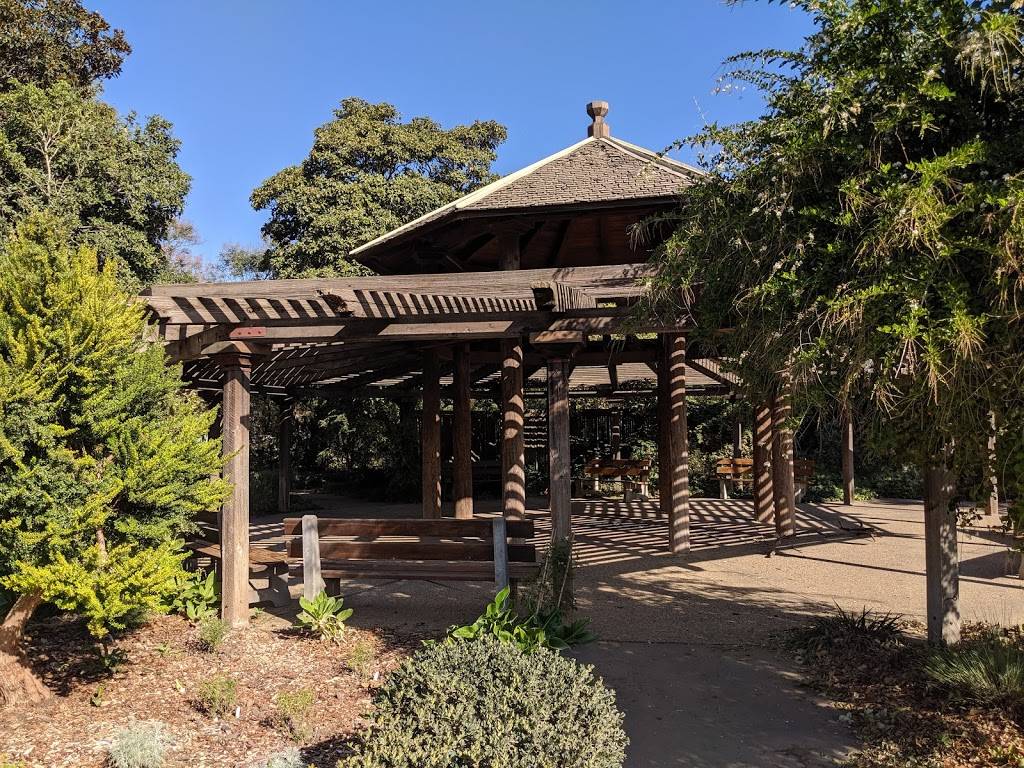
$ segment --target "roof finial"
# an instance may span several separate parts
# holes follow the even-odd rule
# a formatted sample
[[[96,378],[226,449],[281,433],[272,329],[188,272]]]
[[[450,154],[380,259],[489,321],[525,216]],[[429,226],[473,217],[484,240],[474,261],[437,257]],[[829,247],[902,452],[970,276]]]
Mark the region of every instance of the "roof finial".
[[[606,138],[610,136],[610,126],[603,120],[609,111],[609,106],[608,102],[599,100],[590,102],[587,106],[587,114],[594,120],[588,128],[588,136],[599,138]]]

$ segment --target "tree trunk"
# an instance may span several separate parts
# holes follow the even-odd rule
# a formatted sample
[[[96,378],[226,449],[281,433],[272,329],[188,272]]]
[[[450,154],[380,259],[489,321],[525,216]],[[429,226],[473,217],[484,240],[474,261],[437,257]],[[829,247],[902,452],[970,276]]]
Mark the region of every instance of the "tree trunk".
[[[40,592],[34,592],[20,595],[0,626],[0,708],[36,703],[48,699],[51,695],[50,691],[32,671],[24,654],[19,645],[26,624],[42,601]]]
[[[941,458],[926,465],[924,471],[924,489],[927,609],[927,627],[928,641],[936,645],[957,643],[960,639],[959,584],[957,533],[957,510],[953,502],[954,476]]]

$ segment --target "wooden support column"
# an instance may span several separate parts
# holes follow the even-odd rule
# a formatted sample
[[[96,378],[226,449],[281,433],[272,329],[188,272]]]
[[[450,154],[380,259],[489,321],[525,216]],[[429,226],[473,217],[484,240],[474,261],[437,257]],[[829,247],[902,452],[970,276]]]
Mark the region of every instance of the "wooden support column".
[[[520,239],[521,229],[513,227],[513,228],[498,233],[499,269],[504,270],[520,270],[521,254]]]
[[[960,640],[958,552],[957,548],[956,509],[952,502],[954,491],[954,476],[941,459],[924,467],[924,482],[927,613],[927,629],[928,641],[933,644],[953,644]]]
[[[771,456],[773,443],[772,420],[772,409],[769,402],[755,405],[753,435],[753,489],[755,517],[759,523],[770,523],[774,516],[774,500]]]
[[[552,522],[552,540],[556,543],[563,540],[571,540],[571,474],[569,384],[569,361],[564,358],[552,358],[547,360],[548,380],[549,503]]]
[[[671,463],[672,459],[671,428],[670,378],[668,361],[664,344],[662,344],[657,365],[657,407],[658,429],[658,491],[660,512],[667,520],[671,518]]]
[[[621,440],[622,412],[617,404],[613,404],[610,414],[610,450],[611,458],[616,459],[621,459]]]
[[[454,347],[454,382],[453,392],[454,404],[452,441],[453,445],[453,492],[455,517],[460,519],[473,518],[472,478],[472,427],[470,381],[470,352],[468,344],[459,344]]]
[[[842,419],[841,457],[843,489],[843,504],[852,506],[855,492],[854,455],[854,432],[852,416],[846,410]]]
[[[669,429],[671,437],[670,471],[671,481],[671,505],[669,517],[670,552],[685,553],[690,550],[689,511],[688,443],[687,407],[685,374],[686,342],[683,334],[666,334],[664,338],[669,382]]]
[[[223,389],[222,432],[222,450],[225,457],[224,475],[232,484],[232,492],[223,505],[221,521],[221,611],[223,620],[233,627],[247,626],[249,619],[249,470],[250,382],[251,364],[249,356],[238,354],[220,357],[217,361],[225,371],[226,377]]]
[[[290,459],[294,418],[294,401],[290,397],[281,403],[278,427],[278,446],[279,450],[278,479],[278,512],[284,514],[290,513],[291,474]]]
[[[733,457],[738,458],[742,457],[743,447],[743,423],[741,419],[737,417],[733,426]]]
[[[523,364],[523,346],[521,340],[507,340],[502,342],[502,370],[501,375],[502,391],[503,431],[501,451],[503,487],[503,516],[512,519],[524,519],[526,509],[526,489],[524,423],[525,411]]]
[[[441,466],[440,449],[441,445],[440,382],[439,365],[436,350],[427,350],[423,357],[423,379],[421,433],[422,501],[422,516],[427,519],[439,519],[441,515]]]
[[[787,393],[779,391],[772,398],[772,471],[776,532],[779,537],[787,537],[795,535],[795,485],[793,459],[793,434],[787,423],[791,413],[791,404]]]

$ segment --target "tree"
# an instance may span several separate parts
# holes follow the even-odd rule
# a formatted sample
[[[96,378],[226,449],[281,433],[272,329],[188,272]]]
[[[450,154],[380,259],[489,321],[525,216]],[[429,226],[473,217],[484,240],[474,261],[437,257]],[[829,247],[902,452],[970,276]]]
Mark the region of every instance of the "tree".
[[[46,211],[57,217],[71,234],[73,243],[88,245],[105,258],[114,258],[123,265],[126,284],[152,283],[167,263],[160,244],[181,212],[191,181],[175,161],[179,146],[166,119],[154,116],[140,124],[132,114],[122,120],[111,106],[95,100],[92,93],[63,82],[47,87],[23,85],[0,95],[0,237],[8,237],[21,219],[35,211]]]
[[[268,272],[279,278],[313,275],[359,274],[363,269],[346,258],[352,249],[495,179],[490,170],[498,146],[506,137],[506,129],[494,121],[478,122],[445,130],[428,117],[416,117],[404,123],[395,107],[387,103],[373,104],[354,97],[343,100],[332,121],[316,129],[313,150],[301,164],[283,169],[260,185],[251,195],[254,209],[271,211],[262,233],[270,244],[259,264],[249,265],[249,271]]]
[[[0,91],[10,89],[12,80],[44,86],[52,85],[59,81],[66,81],[79,86],[90,86],[99,80],[116,77],[120,72],[123,59],[132,51],[122,31],[111,28],[99,13],[86,10],[78,0],[0,0]]]
[[[220,442],[207,437],[216,413],[206,410],[197,396],[184,390],[179,369],[167,366],[161,346],[143,341],[148,331],[143,307],[119,287],[111,264],[101,269],[92,248],[69,248],[54,222],[31,216],[0,252],[0,586],[18,596],[0,628],[0,705],[47,695],[25,664],[17,646],[24,627],[36,607],[45,602],[82,615],[99,641],[129,626],[145,613],[164,610],[182,568],[182,536],[197,512],[216,509],[226,495],[226,482],[210,478],[220,469]]]
[[[1024,102],[1023,3],[1016,0],[796,0],[817,25],[801,50],[752,52],[731,59],[731,78],[764,94],[767,109],[759,119],[733,126],[711,125],[691,141],[702,153],[708,176],[688,189],[674,233],[661,254],[654,297],[670,311],[681,286],[698,319],[700,336],[728,357],[755,391],[768,391],[789,380],[801,395],[863,409],[873,442],[920,463],[925,472],[929,567],[929,636],[934,640],[957,638],[955,524],[957,471],[978,466],[992,411],[1005,419],[1021,412],[1021,375],[1024,368],[1020,310],[1024,287]]]

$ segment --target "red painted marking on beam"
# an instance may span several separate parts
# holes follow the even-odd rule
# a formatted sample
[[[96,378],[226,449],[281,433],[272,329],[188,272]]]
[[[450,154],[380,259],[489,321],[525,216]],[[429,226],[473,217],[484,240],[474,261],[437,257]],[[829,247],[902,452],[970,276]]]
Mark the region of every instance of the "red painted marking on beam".
[[[229,339],[233,340],[238,339],[264,337],[268,334],[266,327],[254,326],[249,327],[241,327],[232,329],[229,334]]]

